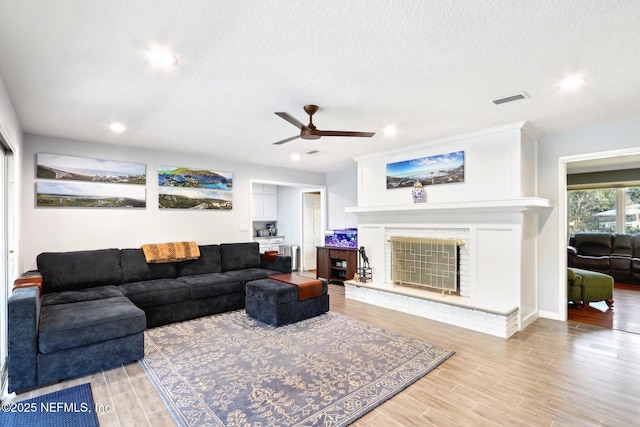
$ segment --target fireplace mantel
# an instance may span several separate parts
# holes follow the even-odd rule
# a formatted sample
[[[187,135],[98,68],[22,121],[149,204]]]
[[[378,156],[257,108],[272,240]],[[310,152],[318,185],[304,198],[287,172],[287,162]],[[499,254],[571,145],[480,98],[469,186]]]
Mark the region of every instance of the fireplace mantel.
[[[518,213],[530,211],[540,211],[551,208],[550,200],[534,197],[528,197],[519,199],[476,201],[441,203],[422,203],[392,206],[352,207],[348,207],[344,210],[348,213],[353,213],[357,215],[374,215],[387,214],[410,213],[418,213],[422,215],[430,213],[446,214],[451,213],[482,213],[489,212]]]
[[[379,206],[361,206],[344,209],[358,216],[358,243],[366,247],[372,271],[373,286],[349,286],[348,298],[385,306],[414,314],[505,337],[525,327],[537,317],[536,299],[537,295],[536,263],[537,249],[534,236],[538,227],[538,216],[552,208],[549,200],[536,197],[523,197],[511,199],[410,204]],[[438,301],[400,294],[394,290],[390,275],[389,237],[397,231],[401,237],[443,237],[463,240],[466,253],[460,255],[466,261],[460,284],[460,297],[448,298]],[[488,306],[500,306],[501,310],[487,310]]]

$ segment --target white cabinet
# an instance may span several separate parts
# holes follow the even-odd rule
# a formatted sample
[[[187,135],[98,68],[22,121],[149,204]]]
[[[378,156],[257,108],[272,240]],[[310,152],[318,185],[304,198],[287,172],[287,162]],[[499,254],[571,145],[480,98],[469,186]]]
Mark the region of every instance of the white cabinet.
[[[280,251],[280,245],[284,243],[284,237],[255,237],[254,240],[258,242],[260,246],[260,253],[264,253],[266,251]]]
[[[252,183],[252,220],[257,221],[277,221],[277,189],[276,185],[266,184]]]
[[[263,195],[262,206],[262,215],[263,215],[262,219],[266,221],[275,221],[277,218],[277,200],[275,195]]]
[[[254,241],[257,241],[259,244],[259,249],[260,253],[263,253],[269,250],[270,250],[269,239],[270,238],[254,238]]]
[[[269,240],[269,250],[272,251],[276,251],[280,252],[280,245],[284,243],[284,238],[280,237],[271,237]]]

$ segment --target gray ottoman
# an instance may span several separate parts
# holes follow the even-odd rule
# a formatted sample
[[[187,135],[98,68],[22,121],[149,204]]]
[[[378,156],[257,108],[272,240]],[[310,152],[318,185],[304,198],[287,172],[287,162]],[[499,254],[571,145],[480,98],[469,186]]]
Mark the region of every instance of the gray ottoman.
[[[246,287],[245,305],[246,311],[250,316],[274,326],[289,324],[325,313],[329,310],[328,283],[322,280],[322,296],[298,301],[298,288],[294,285],[267,278],[247,282]]]

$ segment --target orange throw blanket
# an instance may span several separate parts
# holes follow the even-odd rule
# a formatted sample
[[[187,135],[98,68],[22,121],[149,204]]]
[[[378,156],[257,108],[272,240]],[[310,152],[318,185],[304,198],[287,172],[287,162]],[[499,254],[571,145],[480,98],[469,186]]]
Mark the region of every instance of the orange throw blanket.
[[[320,280],[308,278],[297,274],[280,274],[268,276],[268,278],[290,284],[298,287],[298,300],[300,301],[321,296],[322,294],[322,283]]]
[[[164,263],[185,261],[199,258],[200,256],[199,248],[196,242],[190,241],[192,242],[175,242],[152,244],[145,244],[141,246],[147,263]]]
[[[265,261],[270,262],[275,262],[276,256],[278,255],[278,251],[265,251],[264,256]]]

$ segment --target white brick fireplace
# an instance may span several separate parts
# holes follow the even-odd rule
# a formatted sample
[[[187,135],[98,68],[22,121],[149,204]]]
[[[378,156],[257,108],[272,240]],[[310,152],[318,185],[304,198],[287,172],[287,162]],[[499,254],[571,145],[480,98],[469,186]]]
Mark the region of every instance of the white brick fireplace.
[[[358,216],[358,244],[366,247],[374,279],[368,283],[349,281],[344,283],[347,298],[378,305],[505,338],[522,329],[538,317],[537,296],[537,239],[540,213],[549,208],[549,201],[535,197],[536,135],[524,122],[513,125],[428,143],[409,149],[374,154],[358,159],[358,206],[345,210]],[[460,295],[394,285],[391,279],[390,238],[396,236],[430,238],[457,239],[464,243],[460,251]],[[447,153],[454,151],[465,151],[465,183],[433,185],[425,186],[428,203],[413,204],[409,188],[386,189],[385,165],[390,162],[406,160]]]

